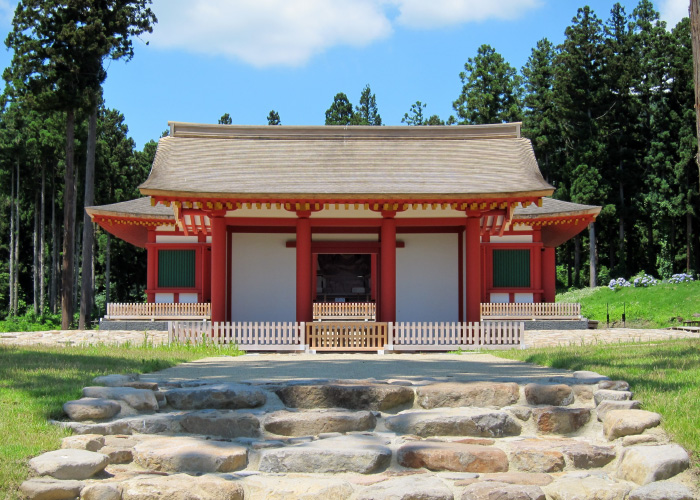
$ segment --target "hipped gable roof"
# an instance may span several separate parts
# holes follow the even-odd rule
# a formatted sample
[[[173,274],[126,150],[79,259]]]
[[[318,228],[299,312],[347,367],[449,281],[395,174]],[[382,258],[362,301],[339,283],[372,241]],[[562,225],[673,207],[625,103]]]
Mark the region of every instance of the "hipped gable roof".
[[[348,199],[362,196],[411,199],[432,198],[484,198],[550,195],[554,190],[541,176],[529,139],[520,138],[520,124],[442,127],[276,126],[199,125],[170,122],[171,136],[160,139],[150,177],[139,187],[143,194],[154,196],[176,196],[228,198],[327,198]]]

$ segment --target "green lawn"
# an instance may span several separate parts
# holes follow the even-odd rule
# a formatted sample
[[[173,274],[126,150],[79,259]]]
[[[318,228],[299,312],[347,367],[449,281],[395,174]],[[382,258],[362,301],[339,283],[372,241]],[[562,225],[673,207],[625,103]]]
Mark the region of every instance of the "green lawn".
[[[80,397],[82,387],[87,386],[95,376],[112,373],[151,372],[207,356],[241,354],[237,349],[212,346],[171,346],[154,347],[146,345],[130,346],[109,346],[75,347],[24,347],[0,346],[0,499],[19,499],[18,486],[27,477],[27,462],[29,458],[60,447],[60,441],[68,432],[46,422],[50,418],[62,418],[62,403]]]
[[[595,371],[616,380],[625,380],[629,382],[637,400],[641,400],[644,409],[660,413],[663,417],[662,424],[665,430],[691,453],[696,470],[700,473],[700,340],[678,340],[664,342],[629,344],[610,344],[504,351],[492,351],[494,355],[561,369]]]
[[[582,306],[582,314],[589,319],[600,321],[602,328],[606,325],[606,305],[609,305],[611,326],[622,327],[621,317],[626,304],[626,327],[661,328],[680,324],[680,318],[687,320],[700,320],[700,317],[693,317],[693,313],[700,315],[700,281],[695,282],[675,284],[660,284],[656,286],[647,288],[625,288],[615,291],[611,290],[606,286],[593,289],[587,288],[572,291],[557,295],[556,302],[580,302]]]

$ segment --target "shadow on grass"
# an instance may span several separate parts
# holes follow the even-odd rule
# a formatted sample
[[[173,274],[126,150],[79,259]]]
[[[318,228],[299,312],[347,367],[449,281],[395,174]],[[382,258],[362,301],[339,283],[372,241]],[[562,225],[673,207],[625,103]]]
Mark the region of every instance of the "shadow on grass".
[[[156,358],[141,355],[138,348],[121,356],[118,348],[111,347],[93,348],[43,348],[37,347],[27,348],[12,346],[0,346],[0,391],[10,394],[15,393],[15,398],[22,396],[45,403],[46,418],[58,418],[62,416],[62,404],[66,401],[80,397],[82,387],[89,385],[95,376],[114,372],[125,373],[132,372],[145,373],[166,368],[189,359],[173,355]]]

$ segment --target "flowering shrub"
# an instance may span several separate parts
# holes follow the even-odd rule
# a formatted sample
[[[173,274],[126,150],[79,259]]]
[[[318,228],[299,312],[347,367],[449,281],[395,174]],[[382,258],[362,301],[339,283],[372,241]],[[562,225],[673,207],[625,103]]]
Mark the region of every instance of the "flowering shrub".
[[[675,274],[667,281],[670,283],[674,284],[678,283],[693,282],[694,280],[693,276],[691,274],[681,273],[679,274]]]
[[[634,278],[632,283],[634,287],[644,287],[655,286],[659,283],[654,277],[645,273],[641,273],[640,275]]]
[[[628,281],[623,278],[617,278],[619,279],[614,279],[609,282],[608,287],[612,290],[617,290],[623,287],[630,287],[631,285]]]

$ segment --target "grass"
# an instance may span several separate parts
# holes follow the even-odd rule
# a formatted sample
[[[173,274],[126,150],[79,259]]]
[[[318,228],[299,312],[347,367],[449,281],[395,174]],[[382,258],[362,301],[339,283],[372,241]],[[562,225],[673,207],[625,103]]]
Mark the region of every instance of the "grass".
[[[242,354],[237,348],[208,345],[151,346],[145,336],[143,345],[60,347],[34,346],[0,346],[0,499],[19,499],[18,486],[27,476],[27,463],[29,458],[60,447],[60,441],[69,432],[48,423],[47,419],[59,419],[63,417],[62,406],[64,402],[80,398],[82,387],[87,386],[95,376],[113,373],[145,373],[163,369],[184,362],[209,356]]]
[[[571,291],[557,295],[556,302],[580,302],[582,306],[582,314],[587,318],[601,322],[601,326],[605,326],[607,317],[607,306],[609,306],[611,326],[622,327],[622,314],[626,307],[626,326],[641,328],[662,328],[681,324],[681,320],[700,320],[700,316],[695,318],[692,314],[700,314],[700,281],[675,284],[664,283],[653,287],[643,288],[625,288],[615,291],[606,287],[588,288]]]
[[[625,380],[629,382],[635,398],[642,401],[644,409],[660,413],[663,417],[662,425],[674,440],[686,448],[692,456],[695,471],[700,473],[700,341],[692,339],[649,343],[592,345],[491,352],[497,356],[562,369],[595,371],[616,380]]]

